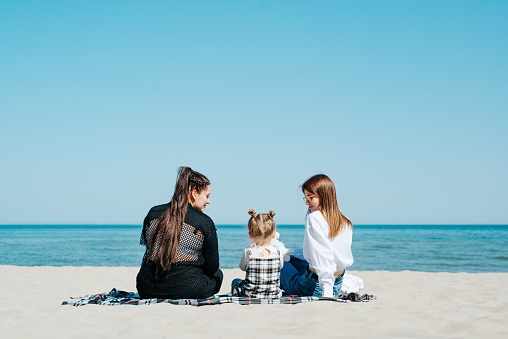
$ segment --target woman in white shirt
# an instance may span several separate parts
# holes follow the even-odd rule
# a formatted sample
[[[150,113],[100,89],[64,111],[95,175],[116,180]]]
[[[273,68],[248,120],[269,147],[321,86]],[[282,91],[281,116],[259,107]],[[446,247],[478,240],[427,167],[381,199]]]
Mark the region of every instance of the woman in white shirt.
[[[337,203],[335,186],[330,178],[322,173],[308,179],[302,186],[305,201],[309,208],[305,223],[305,229],[303,249],[303,256],[305,260],[298,259],[296,253],[289,262],[285,262],[280,274],[281,282],[281,287],[287,295],[330,297],[338,296],[341,287],[345,269],[353,264],[351,249],[353,224],[340,211]]]

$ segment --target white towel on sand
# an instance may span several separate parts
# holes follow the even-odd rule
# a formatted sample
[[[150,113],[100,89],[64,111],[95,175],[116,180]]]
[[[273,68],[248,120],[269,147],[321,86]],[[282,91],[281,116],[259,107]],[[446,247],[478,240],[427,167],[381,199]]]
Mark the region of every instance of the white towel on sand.
[[[342,285],[341,290],[341,292],[346,293],[350,293],[354,292],[360,294],[364,286],[363,281],[360,277],[355,276],[351,274],[345,273],[344,276]]]

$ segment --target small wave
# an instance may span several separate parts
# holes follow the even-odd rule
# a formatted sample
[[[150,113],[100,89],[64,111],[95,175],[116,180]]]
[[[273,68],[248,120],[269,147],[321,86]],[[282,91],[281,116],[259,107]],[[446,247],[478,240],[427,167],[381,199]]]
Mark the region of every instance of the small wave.
[[[393,249],[394,247],[390,245],[376,245],[372,246],[372,249]]]
[[[508,257],[504,256],[498,256],[496,257],[495,258],[495,259],[504,260],[508,260]]]

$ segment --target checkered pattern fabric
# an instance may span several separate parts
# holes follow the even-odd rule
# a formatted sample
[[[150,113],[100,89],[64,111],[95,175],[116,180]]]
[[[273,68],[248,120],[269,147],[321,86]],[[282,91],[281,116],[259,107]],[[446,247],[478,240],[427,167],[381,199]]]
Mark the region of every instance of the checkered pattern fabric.
[[[377,299],[375,296],[366,294],[361,296],[356,293],[342,293],[336,298],[314,297],[313,296],[305,297],[286,296],[279,298],[261,298],[235,297],[230,294],[214,296],[206,299],[140,299],[137,293],[131,292],[119,291],[113,289],[107,293],[88,295],[69,301],[64,301],[61,305],[78,306],[93,304],[108,306],[127,305],[146,305],[164,303],[175,305],[185,305],[198,306],[215,305],[227,303],[235,303],[243,305],[256,304],[297,304],[305,302],[322,301],[347,302],[366,302]]]
[[[247,269],[245,280],[233,290],[233,295],[235,296],[255,298],[280,298],[282,295],[282,291],[280,288],[280,272],[281,262],[279,249],[277,249],[277,258],[250,258]]]

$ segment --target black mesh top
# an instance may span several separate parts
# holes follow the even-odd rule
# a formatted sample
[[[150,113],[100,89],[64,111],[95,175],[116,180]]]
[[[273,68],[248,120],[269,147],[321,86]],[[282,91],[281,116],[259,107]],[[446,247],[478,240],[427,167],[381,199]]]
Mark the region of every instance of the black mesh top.
[[[147,259],[148,247],[143,258],[141,267],[137,277],[137,289],[141,298],[168,298],[172,299],[189,298],[206,298],[212,296],[220,285],[221,281],[217,281],[217,273],[219,269],[219,260],[218,243],[215,225],[209,217],[189,204],[185,218],[178,250],[169,270],[164,272],[160,269],[156,276],[157,266],[153,261]],[[163,204],[150,209],[144,221],[141,235],[140,244],[147,246],[147,240],[163,212],[168,208],[169,204]]]

